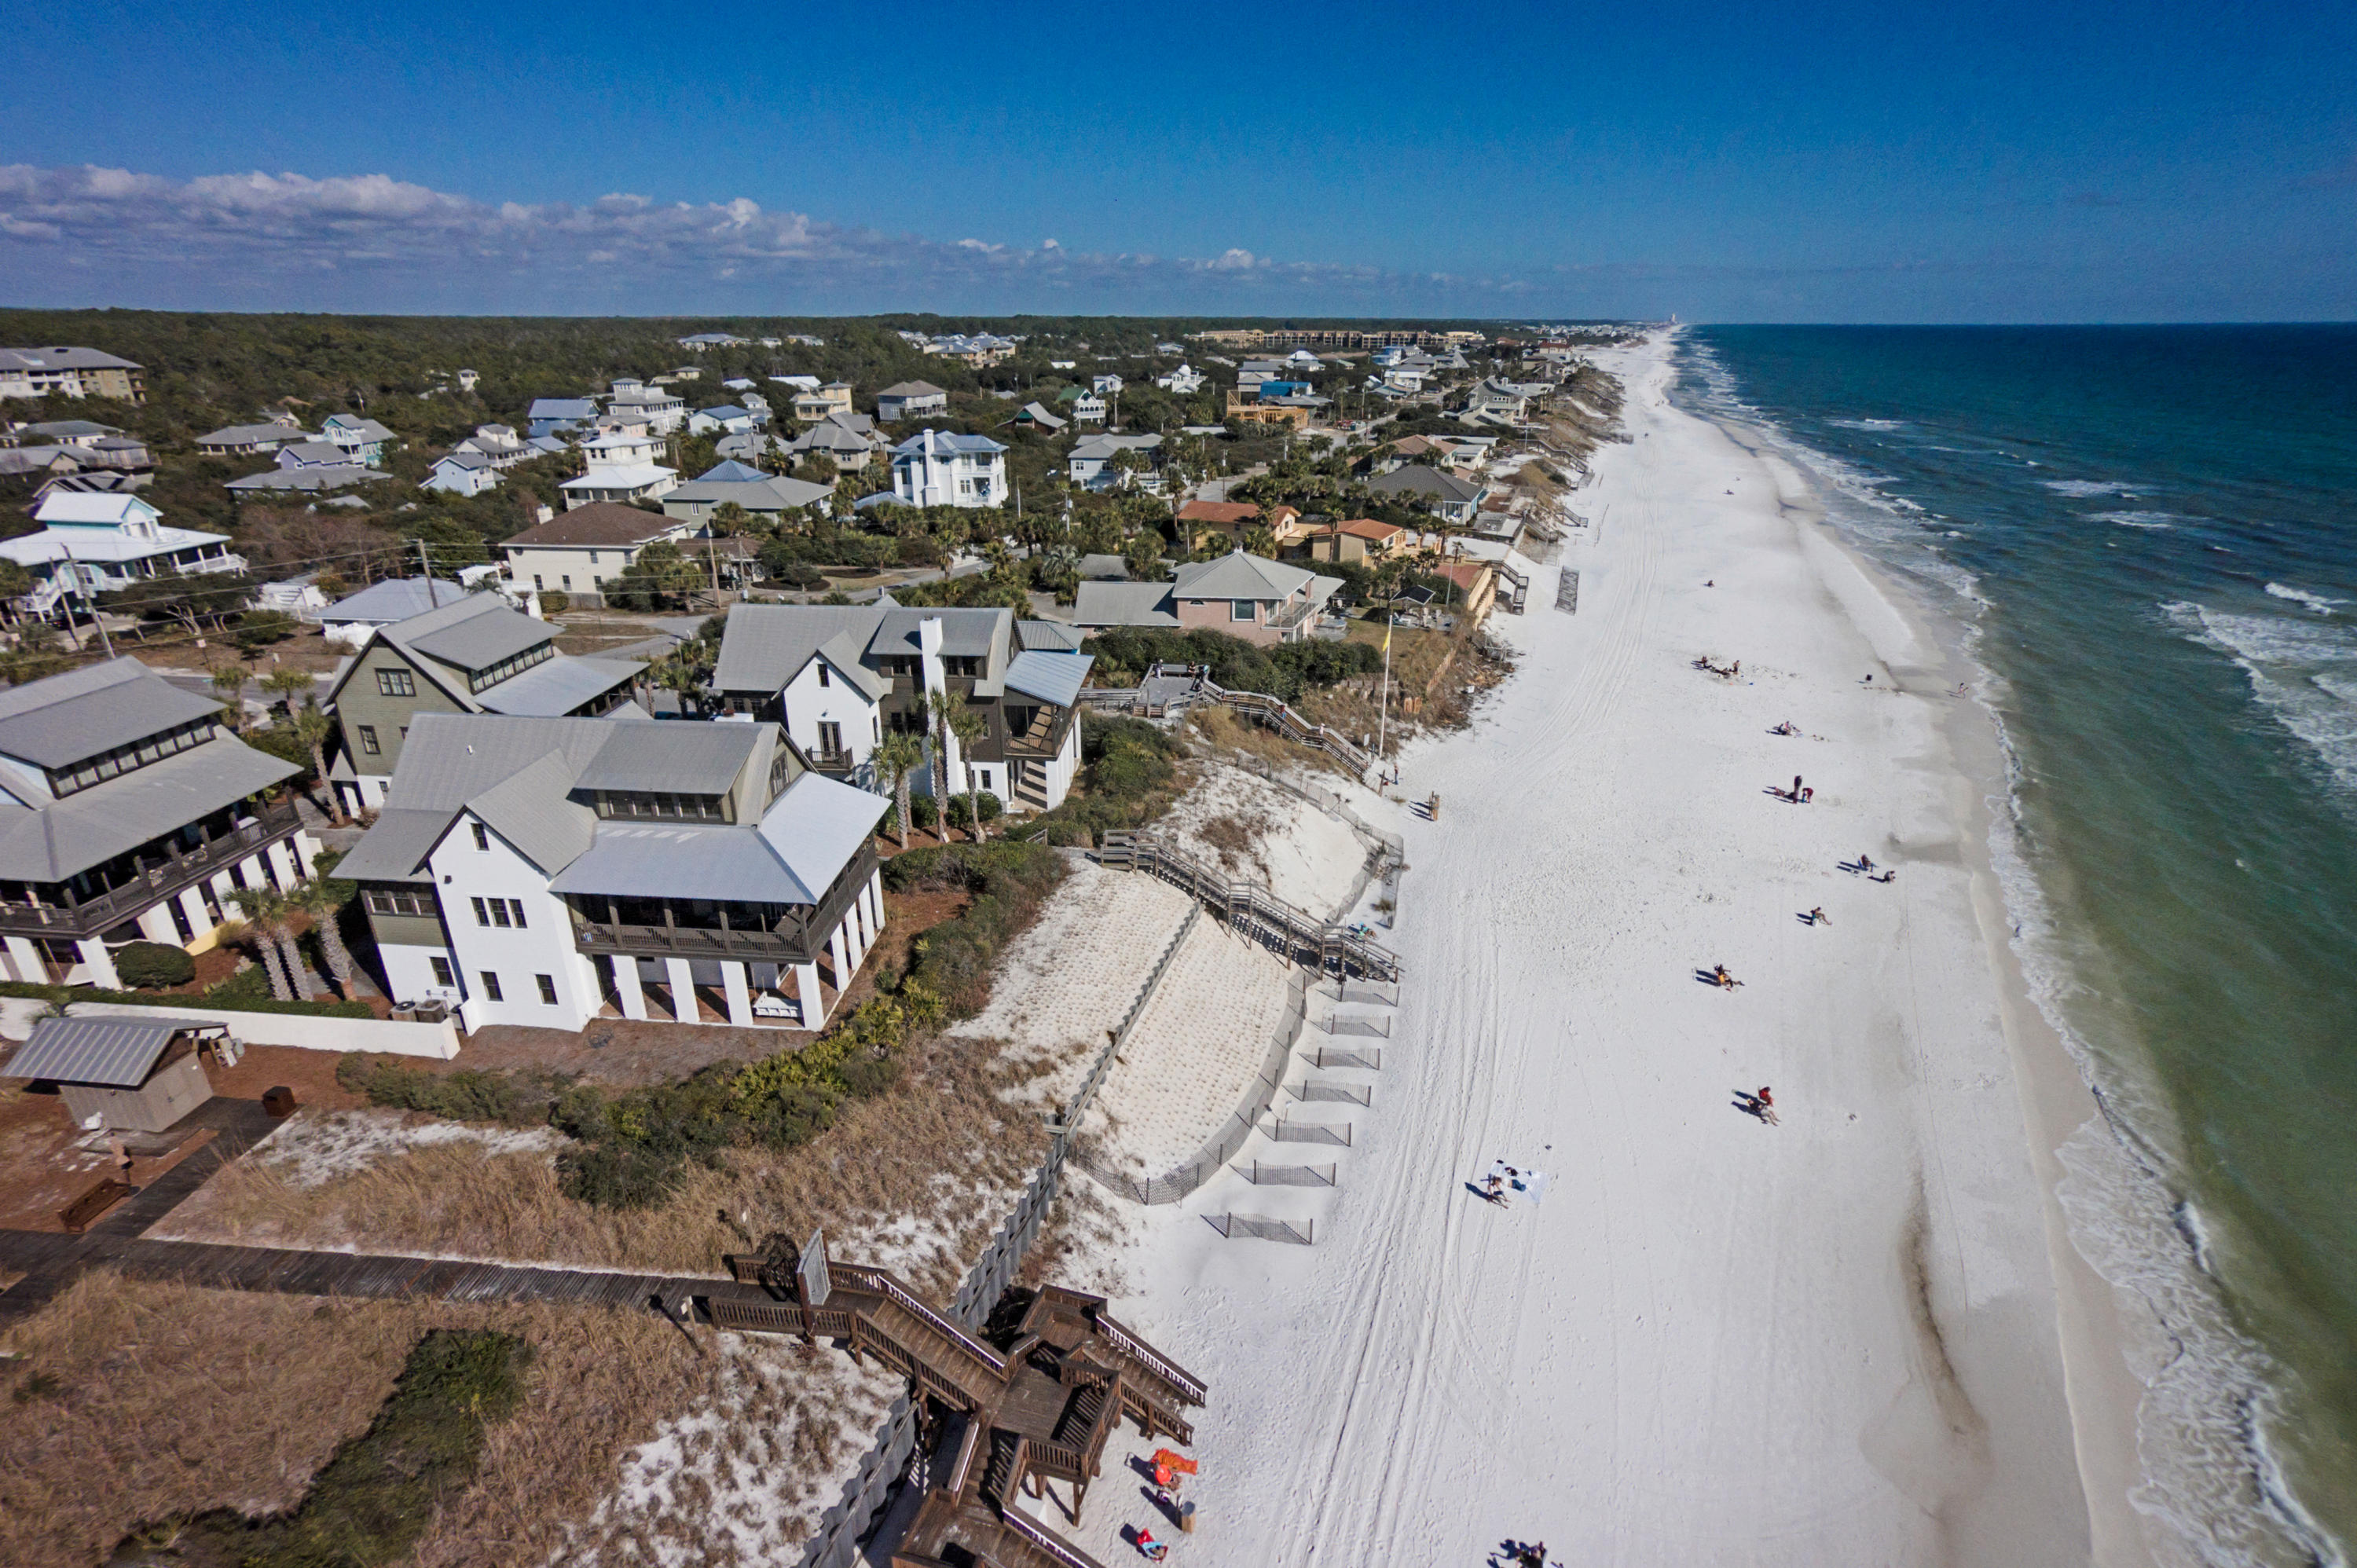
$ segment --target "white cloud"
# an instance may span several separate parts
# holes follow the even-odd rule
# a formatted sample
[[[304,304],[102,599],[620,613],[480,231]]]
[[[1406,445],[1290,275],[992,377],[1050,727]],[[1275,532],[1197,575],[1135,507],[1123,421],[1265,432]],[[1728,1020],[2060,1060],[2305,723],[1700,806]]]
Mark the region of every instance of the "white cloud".
[[[476,200],[379,174],[323,177],[259,171],[176,180],[119,168],[0,166],[0,269],[12,304],[103,303],[199,308],[694,311],[893,309],[1012,310],[1051,298],[1063,309],[1099,300],[1111,308],[1353,306],[1397,310],[1479,309],[1498,295],[1498,283],[1306,263],[1281,263],[1238,247],[1208,260],[1074,252],[1050,238],[1033,250],[970,237],[951,242],[847,227],[739,198],[724,202],[669,202],[618,191],[585,204]]]

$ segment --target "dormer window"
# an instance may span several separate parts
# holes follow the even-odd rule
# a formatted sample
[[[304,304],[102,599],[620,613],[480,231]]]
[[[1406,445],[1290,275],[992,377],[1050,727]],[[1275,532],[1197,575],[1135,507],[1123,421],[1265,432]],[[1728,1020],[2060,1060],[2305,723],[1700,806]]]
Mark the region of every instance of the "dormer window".
[[[554,640],[541,643],[480,670],[468,671],[469,691],[478,693],[554,657]]]
[[[597,792],[597,811],[602,817],[615,820],[726,822],[726,797],[718,795],[686,794],[665,791],[626,791],[602,790]]]
[[[215,721],[208,716],[101,753],[66,768],[44,769],[53,793],[59,799],[204,743],[211,737]]]

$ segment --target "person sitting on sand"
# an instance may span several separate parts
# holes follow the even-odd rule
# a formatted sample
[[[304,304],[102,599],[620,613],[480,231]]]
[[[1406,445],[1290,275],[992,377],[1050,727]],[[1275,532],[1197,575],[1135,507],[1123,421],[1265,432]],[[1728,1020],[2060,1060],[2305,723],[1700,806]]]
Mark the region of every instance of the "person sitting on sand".
[[[1779,1119],[1776,1112],[1770,1086],[1762,1085],[1754,1099],[1761,1120],[1769,1125],[1779,1125]]]
[[[1874,864],[1867,854],[1861,853],[1857,858],[1856,863],[1860,871],[1870,874],[1874,868]]]
[[[1829,924],[1830,920],[1821,907],[1815,907],[1809,912],[1808,918],[1811,925]]]
[[[1732,977],[1724,965],[1714,965],[1713,976],[1715,983],[1723,989],[1733,990],[1744,983]]]
[[[1895,869],[1882,871],[1879,875],[1870,874],[1868,879],[1876,882],[1888,884],[1895,880]]]
[[[1809,803],[1813,801],[1813,787],[1804,787],[1801,792],[1801,803]]]

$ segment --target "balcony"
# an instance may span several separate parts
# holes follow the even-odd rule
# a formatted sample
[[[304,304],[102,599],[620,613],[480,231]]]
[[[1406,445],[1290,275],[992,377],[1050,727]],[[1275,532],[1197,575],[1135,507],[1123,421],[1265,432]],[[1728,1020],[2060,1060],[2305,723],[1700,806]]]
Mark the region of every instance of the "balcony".
[[[175,834],[158,842],[168,858],[135,875],[130,881],[96,897],[52,905],[0,901],[0,935],[92,939],[132,920],[160,901],[207,880],[296,829],[300,822],[292,799],[262,808],[257,816],[241,820],[231,832],[185,850]]]
[[[667,908],[665,924],[596,919],[576,900],[602,896],[569,895],[576,950],[586,955],[680,958],[802,964],[816,962],[856,894],[867,885],[878,864],[872,840],[864,843],[816,907],[798,906],[773,926],[731,926],[723,916],[720,925],[678,924],[676,908]],[[602,906],[611,913],[615,908],[609,899]]]

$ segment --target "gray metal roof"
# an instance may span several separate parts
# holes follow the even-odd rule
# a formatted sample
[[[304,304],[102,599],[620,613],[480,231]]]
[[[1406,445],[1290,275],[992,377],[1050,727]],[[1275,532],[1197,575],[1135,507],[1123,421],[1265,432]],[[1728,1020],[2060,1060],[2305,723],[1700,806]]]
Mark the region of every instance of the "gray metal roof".
[[[0,755],[20,758],[42,768],[62,768],[197,719],[219,714],[219,701],[178,689],[128,657],[24,685],[0,695]]]
[[[339,600],[321,612],[322,622],[389,625],[404,621],[435,609],[461,602],[469,597],[469,591],[457,583],[429,577],[384,580]]]
[[[0,877],[46,883],[61,881],[302,772],[300,766],[264,754],[218,732],[204,744],[38,807],[0,804]]]
[[[1448,502],[1461,504],[1475,500],[1480,493],[1478,487],[1436,468],[1411,463],[1368,481],[1369,490],[1381,494],[1413,494],[1431,497]]]
[[[554,892],[799,904],[814,904],[825,885],[813,891],[793,874],[753,827],[713,824],[616,822],[599,822],[593,845],[551,883]],[[887,802],[874,796],[879,816]],[[742,725],[703,726],[742,730]]]
[[[237,491],[324,491],[345,488],[351,485],[392,478],[390,472],[349,463],[334,463],[296,469],[272,469],[228,482],[225,488]]]
[[[1018,646],[1024,650],[1063,652],[1078,651],[1083,644],[1085,635],[1079,628],[1060,622],[1026,619],[1017,622],[1017,630]]]
[[[1131,583],[1082,582],[1077,588],[1073,619],[1083,628],[1133,626],[1174,628],[1181,624],[1170,604],[1172,585],[1167,583]]]
[[[1056,706],[1070,707],[1075,703],[1094,659],[1092,655],[1074,652],[1026,651],[1017,655],[1007,665],[1004,684],[1009,690],[1033,696]]]
[[[812,655],[839,635],[851,634],[864,652],[886,613],[874,607],[755,605],[740,604],[729,612],[712,682],[716,691],[775,693],[806,665]]]
[[[477,698],[484,709],[495,714],[531,716],[562,716],[644,673],[644,666],[625,661],[559,655],[479,693]]]
[[[916,654],[919,650],[919,628],[924,620],[937,618],[942,622],[942,656],[989,658],[996,650],[1001,664],[1009,643],[1013,618],[1012,611],[1003,608],[894,607],[888,610],[867,647],[871,656]]]
[[[438,810],[404,810],[388,807],[382,811],[357,844],[335,868],[338,877],[357,880],[431,883],[432,877],[420,869],[433,848],[438,843],[456,817],[453,811]]]
[[[552,874],[566,866],[589,848],[597,826],[594,810],[567,799],[573,785],[572,772],[560,751],[552,751],[475,799],[468,810],[544,872]]]
[[[671,722],[644,725],[617,725],[608,741],[578,773],[576,783],[578,789],[622,791],[669,791],[688,794],[719,795],[727,792],[761,739],[760,725],[742,724]]]
[[[872,702],[879,702],[890,690],[889,681],[863,662],[864,646],[861,639],[850,632],[839,632],[820,647],[816,656],[821,657]]]
[[[571,419],[594,418],[597,411],[595,400],[585,398],[542,398],[533,400],[528,411],[528,420]]]
[[[0,1069],[5,1076],[133,1089],[143,1083],[174,1036],[185,1031],[224,1028],[221,1021],[191,1016],[171,1019],[107,1017],[45,1018],[36,1024],[29,1038]]]
[[[813,772],[802,775],[772,803],[759,825],[758,835],[810,892],[810,902],[817,902],[875,830],[891,803],[888,799]]]
[[[388,635],[398,643],[468,671],[478,671],[554,639],[552,627],[512,609],[494,595],[469,595],[470,603],[447,608],[389,628]],[[437,617],[446,618],[432,626],[423,624]]]

